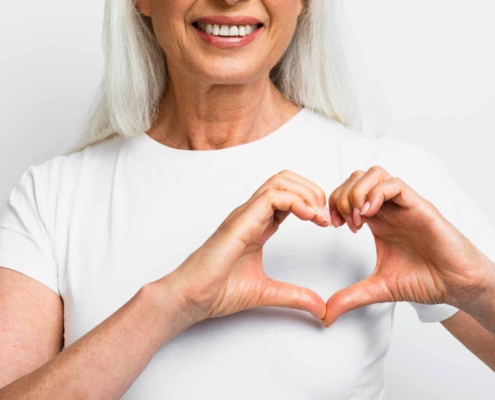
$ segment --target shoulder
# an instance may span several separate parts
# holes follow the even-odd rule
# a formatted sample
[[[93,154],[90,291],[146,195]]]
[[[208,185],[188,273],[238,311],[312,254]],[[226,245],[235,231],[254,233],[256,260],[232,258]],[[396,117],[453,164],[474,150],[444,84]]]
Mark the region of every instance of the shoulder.
[[[338,121],[329,117],[323,115],[315,111],[308,108],[303,109],[304,115],[304,119],[301,125],[304,131],[308,132],[308,135],[311,135],[311,140],[325,141],[334,136],[340,134],[346,135],[346,134],[359,136],[360,134],[351,130]]]
[[[20,183],[27,184],[32,183],[36,195],[43,199],[43,203],[60,206],[63,201],[70,202],[77,193],[77,189],[81,182],[91,180],[95,182],[105,174],[105,171],[111,171],[115,165],[115,161],[119,154],[119,150],[125,143],[125,138],[115,136],[90,145],[79,151],[66,155],[57,155],[35,165],[31,165],[24,173]]]
[[[427,150],[423,146],[389,137],[362,133],[345,126],[340,122],[312,111],[308,110],[307,124],[308,130],[311,130],[311,138],[317,145],[330,144],[331,138],[335,138],[333,145],[338,147],[338,155],[341,160],[342,174],[347,175],[358,169],[366,170],[375,165],[388,169],[391,174],[411,176],[416,176],[432,163],[437,164],[438,160]]]
[[[385,136],[374,135],[353,130],[337,121],[306,108],[306,119],[303,124],[304,134],[309,141],[312,151],[326,158],[330,154],[339,158],[342,177],[346,178],[353,172],[357,170],[367,170],[373,166],[380,166],[392,175],[396,176],[408,181],[426,183],[434,170],[442,169],[437,159],[430,152],[420,145]],[[333,151],[332,147],[337,148]]]
[[[62,182],[73,181],[82,171],[94,172],[106,165],[111,165],[118,155],[119,151],[125,144],[126,140],[121,136],[111,136],[109,138],[87,146],[82,150],[73,152],[67,155],[56,155],[43,162],[29,167],[29,170],[39,179],[56,184]]]

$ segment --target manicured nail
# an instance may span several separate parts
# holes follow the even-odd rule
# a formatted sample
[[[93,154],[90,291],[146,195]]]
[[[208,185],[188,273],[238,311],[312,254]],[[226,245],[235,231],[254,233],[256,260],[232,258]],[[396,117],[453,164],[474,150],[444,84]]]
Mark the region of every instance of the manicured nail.
[[[352,217],[346,217],[346,221],[348,225],[348,226],[353,233],[357,233],[357,229],[351,218]]]
[[[360,215],[364,215],[369,209],[370,207],[370,203],[371,202],[367,201],[362,208],[362,211],[361,209]]]
[[[361,223],[360,212],[358,208],[354,208],[353,211],[353,221],[356,227],[360,225]]]
[[[332,225],[337,228],[337,227],[341,226],[343,222],[340,217],[338,212],[335,210],[331,210],[330,212],[332,220]]]
[[[309,206],[307,206],[308,210],[314,214],[317,215],[321,214],[319,213],[311,207]]]
[[[324,218],[331,227],[332,223],[329,210],[328,205],[326,205],[321,209],[323,210],[323,214]]]

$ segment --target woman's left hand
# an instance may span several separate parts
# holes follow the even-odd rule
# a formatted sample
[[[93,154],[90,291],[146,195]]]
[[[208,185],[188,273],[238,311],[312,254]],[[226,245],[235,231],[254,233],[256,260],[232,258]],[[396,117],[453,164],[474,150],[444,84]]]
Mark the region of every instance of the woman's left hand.
[[[423,198],[399,178],[393,177],[381,167],[375,166],[366,171],[356,171],[330,195],[329,206],[333,226],[338,227],[347,222],[348,227],[355,233],[366,223],[374,236],[377,258],[375,269],[370,276],[354,284],[335,293],[327,302],[327,310],[323,322],[328,328],[342,314],[353,309],[374,303],[406,301],[427,304],[435,304],[446,303],[462,309],[468,302],[486,290],[486,283],[495,281],[493,263],[450,223],[440,213],[433,204]]]

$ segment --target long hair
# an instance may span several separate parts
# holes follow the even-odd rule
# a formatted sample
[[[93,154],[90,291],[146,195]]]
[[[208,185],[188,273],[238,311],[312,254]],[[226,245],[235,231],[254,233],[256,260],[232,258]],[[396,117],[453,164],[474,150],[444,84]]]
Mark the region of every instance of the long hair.
[[[104,55],[104,71],[94,100],[84,116],[82,136],[64,154],[79,151],[90,145],[115,135],[123,135],[130,138],[150,129],[157,113],[159,103],[164,91],[167,79],[166,57],[154,34],[150,18],[143,15],[132,0],[106,0],[102,36]],[[270,73],[270,77],[277,89],[287,98],[295,103],[338,121],[345,126],[358,132],[361,128],[361,115],[356,89],[353,85],[342,41],[341,30],[344,16],[338,0],[306,0],[293,37],[285,53]]]

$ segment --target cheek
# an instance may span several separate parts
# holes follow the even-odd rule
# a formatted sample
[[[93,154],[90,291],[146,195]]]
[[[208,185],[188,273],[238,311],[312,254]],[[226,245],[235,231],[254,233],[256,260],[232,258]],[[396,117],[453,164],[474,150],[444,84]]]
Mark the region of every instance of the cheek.
[[[184,19],[187,13],[191,8],[198,0],[151,0],[151,7],[152,15],[155,13],[178,17]]]
[[[297,21],[301,4],[299,0],[265,0],[265,4],[270,16],[271,24],[270,28],[271,34],[277,38],[274,42],[275,45],[281,46],[287,46],[294,32],[297,25]]]
[[[301,6],[305,3],[298,0],[263,0],[266,9],[270,15],[273,20],[286,22],[288,24],[295,25],[298,17],[301,10]],[[325,1],[323,0],[315,0],[318,1]]]
[[[186,19],[194,9],[197,15],[196,7],[202,7],[209,3],[205,0],[151,0],[151,12],[154,31],[158,41],[165,53],[169,63],[181,68],[185,68],[193,73],[211,80],[218,79],[224,81],[230,80],[245,81],[256,79],[266,74],[268,70],[276,64],[288,45],[296,27],[299,8],[299,0],[253,0],[252,10],[258,10],[259,14],[267,16],[269,21],[267,32],[262,41],[252,47],[250,51],[240,52],[230,57],[221,57],[217,51],[204,51],[203,47],[198,47],[198,41],[187,29]],[[221,2],[226,0],[215,0]],[[246,6],[250,3],[246,1]]]
[[[189,9],[193,5],[196,0],[152,0],[151,5],[151,10],[153,29],[158,40],[165,53],[172,53],[178,51],[179,45],[184,39],[185,35],[185,18]]]

